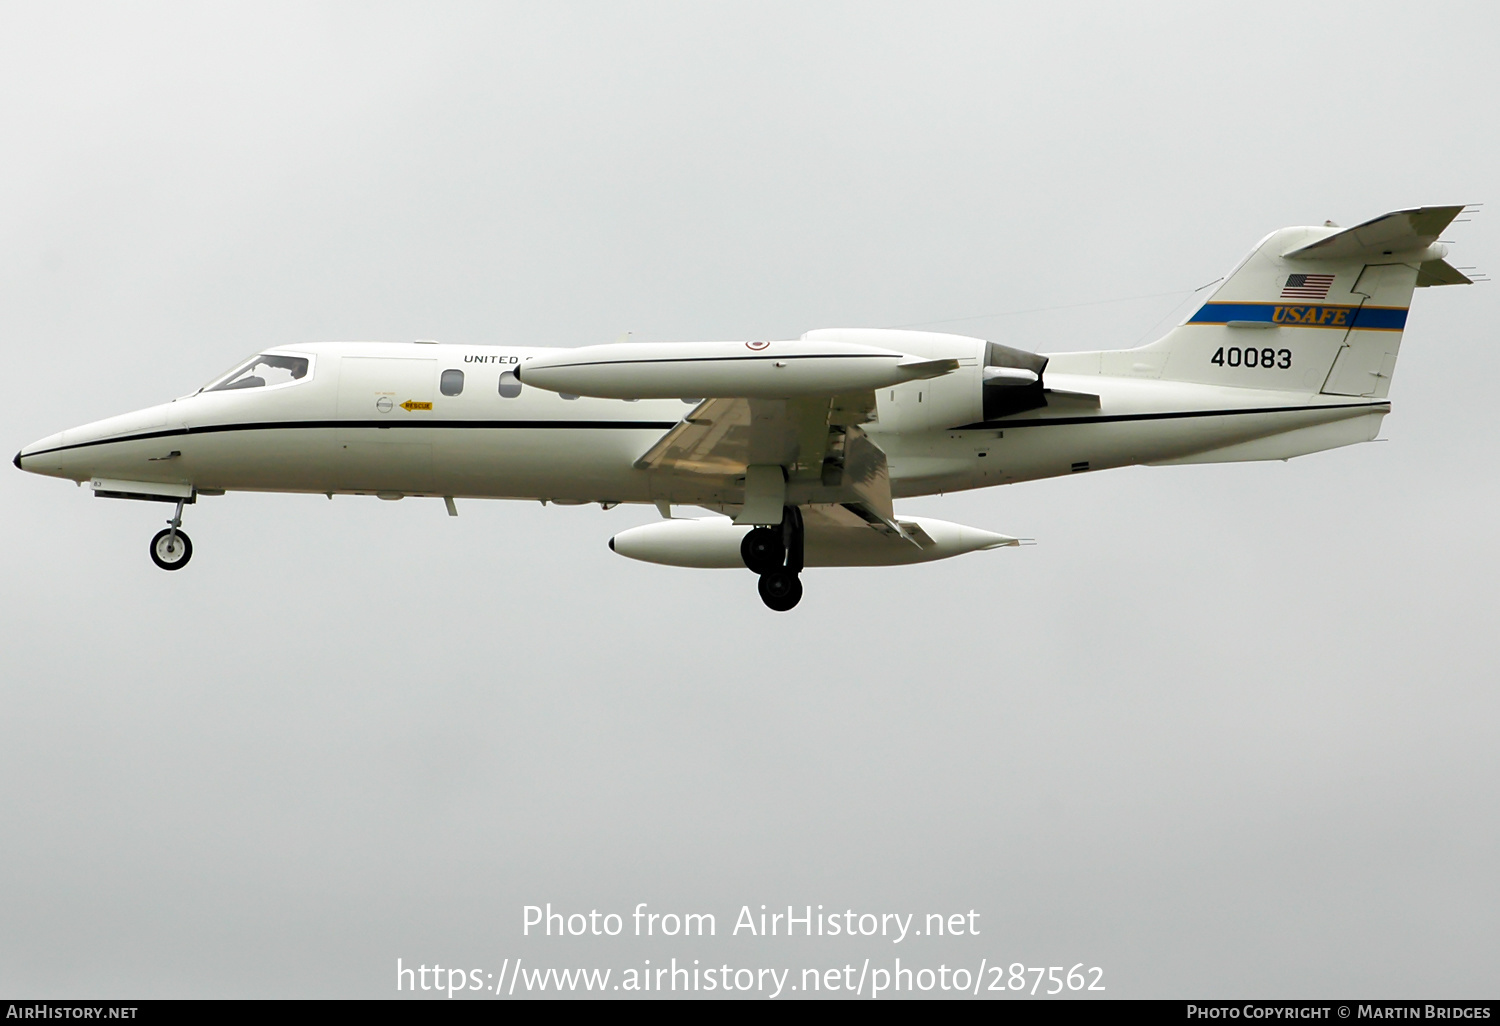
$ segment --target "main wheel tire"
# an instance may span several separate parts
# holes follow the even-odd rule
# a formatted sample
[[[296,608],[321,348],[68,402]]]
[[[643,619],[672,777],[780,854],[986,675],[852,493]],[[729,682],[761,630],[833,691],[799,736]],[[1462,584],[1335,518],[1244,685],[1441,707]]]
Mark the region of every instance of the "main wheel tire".
[[[769,574],[782,568],[786,554],[780,531],[772,528],[756,527],[746,534],[742,541],[740,549],[743,562],[753,572],[759,575]]]
[[[776,611],[788,611],[795,607],[802,597],[803,590],[799,575],[782,570],[762,575],[759,580],[758,589],[761,598],[768,607]]]
[[[159,568],[170,571],[180,569],[188,563],[192,555],[192,543],[188,536],[180,530],[176,531],[175,538],[171,537],[173,532],[168,528],[157,533],[153,538],[150,545],[150,554],[153,561]]]

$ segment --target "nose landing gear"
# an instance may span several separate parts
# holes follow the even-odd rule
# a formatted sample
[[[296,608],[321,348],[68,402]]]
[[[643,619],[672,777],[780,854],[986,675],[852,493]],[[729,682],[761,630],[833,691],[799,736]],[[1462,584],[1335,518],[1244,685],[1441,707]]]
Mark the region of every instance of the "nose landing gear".
[[[800,512],[795,506],[784,507],[782,523],[779,527],[758,527],[748,532],[741,544],[741,554],[746,566],[759,576],[758,591],[764,603],[774,611],[788,611],[796,606],[802,597],[803,590],[799,575],[803,567],[803,524]]]
[[[168,528],[158,532],[152,539],[150,545],[150,555],[154,563],[160,568],[168,571],[182,569],[189,561],[193,552],[191,540],[180,528],[184,503],[179,501],[173,518],[168,521]]]

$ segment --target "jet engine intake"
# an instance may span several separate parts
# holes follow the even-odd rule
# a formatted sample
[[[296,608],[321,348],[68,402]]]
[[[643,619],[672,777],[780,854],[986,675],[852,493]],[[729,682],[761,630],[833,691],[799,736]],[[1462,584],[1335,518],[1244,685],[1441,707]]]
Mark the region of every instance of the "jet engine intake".
[[[1047,406],[1042,374],[1048,362],[1047,357],[995,343],[987,343],[985,354],[985,366],[982,373],[983,419],[989,421],[1011,414]]]

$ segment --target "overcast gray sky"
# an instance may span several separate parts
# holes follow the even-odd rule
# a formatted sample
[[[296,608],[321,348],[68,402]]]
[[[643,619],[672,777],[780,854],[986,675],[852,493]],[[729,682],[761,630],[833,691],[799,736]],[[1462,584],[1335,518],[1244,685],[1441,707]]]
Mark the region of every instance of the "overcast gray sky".
[[[906,503],[902,508],[1040,541],[912,569],[812,571],[795,614],[764,611],[748,573],[648,567],[612,556],[604,541],[655,511],[465,502],[454,520],[434,501],[233,495],[191,508],[194,565],[170,576],[150,565],[145,545],[167,511],[7,470],[0,479],[0,996],[393,996],[395,961],[498,972],[503,959],[620,969],[673,958],[753,966],[1101,965],[1109,996],[1494,996],[1500,939],[1496,483],[1494,291],[1486,285],[1418,292],[1381,443],[1272,464],[1125,470]],[[368,338],[572,345],[607,341],[792,336],[818,326],[932,325],[1044,351],[1146,342],[1269,230],[1428,203],[1498,202],[1493,4],[853,4],[109,4],[0,2],[0,328],[7,388],[0,429],[8,453],[47,433],[184,394],[258,347],[302,340]],[[790,941],[727,935],[742,904],[884,913],[979,911],[980,937]],[[522,938],[522,905],[716,913],[720,936],[700,942]],[[1498,265],[1494,213],[1451,229],[1455,264]]]

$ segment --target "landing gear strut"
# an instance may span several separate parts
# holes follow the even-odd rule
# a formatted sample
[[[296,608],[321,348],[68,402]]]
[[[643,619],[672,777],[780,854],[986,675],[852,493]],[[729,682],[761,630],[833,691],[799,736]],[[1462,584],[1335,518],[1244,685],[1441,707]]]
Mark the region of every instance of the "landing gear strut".
[[[180,528],[184,503],[179,501],[173,518],[168,521],[168,528],[158,532],[153,538],[150,545],[150,554],[154,563],[163,570],[179,570],[189,562],[193,551],[191,540]]]
[[[775,527],[758,527],[747,533],[741,545],[742,558],[748,568],[759,575],[758,591],[764,603],[774,611],[788,611],[799,603],[803,590],[799,575],[803,568],[804,536],[802,517],[797,507],[784,507],[782,525]]]

